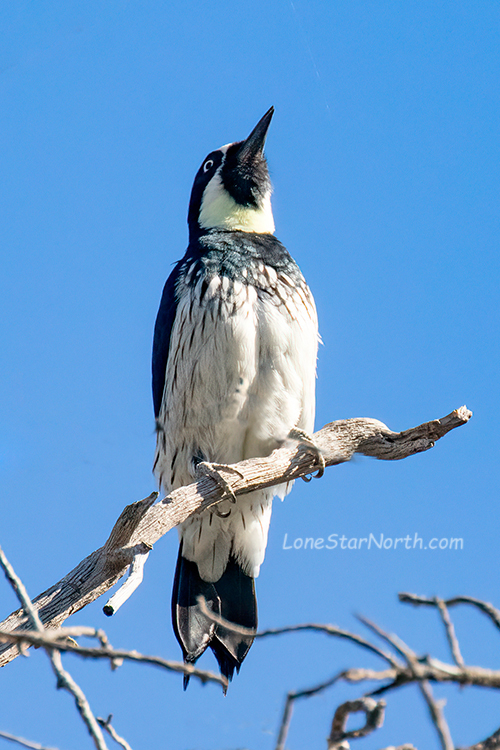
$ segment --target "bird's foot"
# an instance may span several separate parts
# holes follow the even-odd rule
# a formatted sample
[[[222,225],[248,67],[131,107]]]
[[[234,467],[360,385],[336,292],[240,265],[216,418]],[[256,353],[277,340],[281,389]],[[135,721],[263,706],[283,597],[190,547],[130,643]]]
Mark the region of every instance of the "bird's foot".
[[[231,486],[220,472],[223,471],[237,474],[240,478],[244,479],[244,475],[240,471],[229,465],[213,463],[202,461],[196,465],[196,478],[207,476],[213,479],[224,492],[221,500],[229,500],[233,505],[236,501],[236,497]],[[231,508],[226,512],[219,509],[217,505],[214,508],[217,515],[222,518],[228,517],[231,512]]]
[[[323,476],[326,465],[323,455],[319,447],[314,442],[311,436],[304,431],[298,428],[294,428],[288,433],[288,438],[295,440],[300,444],[308,448],[311,454],[313,454],[318,465],[318,468],[315,478],[319,478]],[[310,476],[302,476],[302,479],[307,482],[311,481],[312,477]]]

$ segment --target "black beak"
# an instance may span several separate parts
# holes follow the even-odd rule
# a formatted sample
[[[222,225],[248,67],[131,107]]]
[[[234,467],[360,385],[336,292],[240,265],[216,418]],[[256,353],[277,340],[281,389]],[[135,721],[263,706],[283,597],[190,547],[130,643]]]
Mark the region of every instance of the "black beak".
[[[260,120],[246,140],[242,142],[238,153],[238,157],[241,162],[252,161],[258,154],[262,156],[268,130],[274,113],[273,105]]]

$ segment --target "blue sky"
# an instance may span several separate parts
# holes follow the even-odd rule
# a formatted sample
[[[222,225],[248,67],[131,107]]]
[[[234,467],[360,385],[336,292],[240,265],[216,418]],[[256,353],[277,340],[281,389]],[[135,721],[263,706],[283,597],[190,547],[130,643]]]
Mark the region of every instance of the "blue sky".
[[[151,471],[155,440],[150,390],[150,354],[153,325],[164,280],[186,246],[186,206],[194,174],[208,151],[246,136],[271,104],[277,108],[267,141],[277,234],[299,263],[316,298],[323,342],[318,361],[317,428],[334,419],[371,415],[397,431],[446,414],[465,402],[475,413],[471,423],[450,434],[431,451],[394,464],[359,458],[306,485],[300,481],[284,502],[275,504],[267,555],[257,585],[262,628],[308,621],[329,622],[360,632],[356,611],[397,633],[419,653],[450,659],[436,613],[397,603],[398,591],[445,597],[463,593],[500,604],[498,565],[498,405],[499,70],[500,10],[496,2],[282,1],[252,3],[138,2],[6,2],[0,11],[1,248],[0,467],[3,498],[0,544],[34,597],[103,543],[124,505],[148,495],[155,487]],[[224,700],[217,687],[193,685],[183,694],[180,677],[129,665],[112,674],[106,666],[65,659],[98,714],[115,716],[116,728],[135,748],[272,748],[286,691],[310,686],[349,666],[382,666],[367,653],[320,635],[298,634],[256,643]],[[68,696],[57,692],[44,653],[36,652],[1,671],[0,729],[67,750],[92,746]],[[144,584],[114,618],[105,619],[100,600],[68,622],[105,627],[113,645],[179,659],[168,610],[178,539],[173,531],[157,544],[147,564]],[[439,747],[418,692],[414,687],[389,695],[385,727],[356,746],[367,750],[409,742],[427,750]],[[500,696],[476,690],[435,687],[435,695],[448,698],[446,713],[456,744],[469,745],[499,728]],[[463,538],[463,550],[286,550],[283,539],[372,534],[386,537]],[[362,693],[360,686],[339,686],[296,707],[287,747],[323,746],[335,706]],[[493,627],[474,613],[457,609],[453,614],[466,663],[500,668]],[[8,585],[0,580],[0,602],[5,615],[18,606]],[[213,669],[209,653],[199,663]]]

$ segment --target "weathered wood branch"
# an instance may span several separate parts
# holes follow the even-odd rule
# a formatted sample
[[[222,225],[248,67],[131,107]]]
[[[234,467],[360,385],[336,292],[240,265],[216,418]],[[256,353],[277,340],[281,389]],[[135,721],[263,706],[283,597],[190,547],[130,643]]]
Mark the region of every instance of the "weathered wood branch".
[[[57,748],[44,746],[39,743],[30,741],[21,737],[16,736],[6,732],[0,731],[0,738],[5,739],[11,742],[22,746],[25,748],[29,748],[29,750],[57,750]]]
[[[63,668],[60,651],[56,649],[50,644],[46,652],[57,680],[57,688],[66,690],[74,699],[76,707],[92,739],[97,750],[108,750],[101,731],[84,692],[68,671]],[[0,565],[20,602],[29,624],[37,634],[44,634],[44,627],[34,606],[30,599],[25,587],[0,547]]]
[[[327,750],[344,750],[350,746],[344,740],[351,739],[355,739],[367,736],[375,730],[383,725],[386,704],[384,700],[376,701],[368,697],[363,697],[353,701],[348,701],[338,707],[333,718],[330,734],[327,741],[328,745]],[[356,730],[347,731],[346,727],[349,716],[358,712],[363,712],[365,715],[365,722],[364,726]]]
[[[466,748],[459,748],[458,750],[500,750],[500,728],[492,735],[486,739],[480,742]]]
[[[204,477],[197,482],[174,491],[167,497],[156,503],[158,494],[154,493],[144,500],[131,504],[123,510],[105,544],[87,557],[58,582],[34,599],[33,603],[44,626],[48,628],[57,628],[70,616],[109,590],[128,570],[138,555],[144,556],[163,535],[194,513],[203,511],[224,499],[222,489],[211,477]],[[451,430],[465,424],[473,415],[464,405],[442,419],[434,420],[402,432],[394,432],[377,419],[357,418],[332,422],[313,435],[314,442],[321,449],[327,467],[348,461],[357,453],[384,460],[399,460],[432,448],[437,441]],[[234,470],[224,474],[235,495],[244,494],[259,488],[274,486],[312,473],[318,468],[315,456],[307,446],[284,446],[267,457],[249,459],[234,465]],[[23,610],[17,610],[0,624],[1,631],[27,629],[29,625]],[[4,643],[0,648],[0,666],[5,665],[19,654],[17,647]]]
[[[118,745],[124,750],[133,750],[129,744],[123,737],[119,736],[114,728],[111,723],[114,716],[111,713],[106,720],[101,717],[97,717],[97,721],[109,734]]]
[[[496,628],[500,630],[500,610],[494,607],[491,603],[485,602],[476,598],[468,596],[458,596],[446,600],[442,600],[444,604],[447,608],[461,604],[469,604],[481,611],[491,619]],[[420,596],[413,594],[403,592],[399,594],[399,601],[416,605],[421,605],[434,607],[438,607],[438,599]]]
[[[9,631],[0,631],[0,638],[16,644],[30,644],[38,648],[42,647],[75,654],[83,658],[100,659],[107,659],[111,664],[112,668],[119,666],[125,661],[146,664],[159,667],[168,671],[189,675],[197,678],[203,683],[214,682],[227,689],[227,680],[219,674],[200,669],[190,664],[164,659],[160,657],[142,654],[134,650],[115,649],[111,647],[103,631],[85,627],[51,629],[41,633],[31,630]],[[72,635],[77,636],[97,637],[104,641],[100,647],[93,647],[83,646],[73,640]]]
[[[353,668],[346,670],[342,675],[342,679],[349,682],[359,682],[367,680],[379,680],[384,681],[389,680],[388,684],[370,693],[374,695],[378,695],[400,687],[404,685],[425,680],[438,683],[453,683],[465,686],[473,686],[500,689],[500,671],[476,666],[467,666],[460,668],[431,657],[426,656],[416,669],[404,668],[396,669],[372,670]]]
[[[297,700],[315,695],[342,681],[353,683],[376,681],[385,683],[360,699],[372,698],[409,684],[417,685],[424,698],[443,750],[454,750],[455,746],[444,713],[444,701],[434,699],[430,683],[443,683],[450,682],[466,686],[476,686],[500,689],[500,671],[465,665],[448,607],[457,604],[471,604],[489,617],[498,625],[500,613],[492,604],[468,596],[460,596],[445,600],[438,597],[430,598],[407,593],[399,593],[400,601],[420,605],[435,607],[439,612],[446,631],[451,653],[455,663],[449,664],[428,656],[420,656],[397,636],[384,630],[379,626],[363,617],[358,616],[359,620],[393,649],[395,655],[389,655],[365,639],[332,625],[318,625],[311,623],[284,628],[262,631],[260,637],[276,636],[284,633],[310,630],[341,638],[347,638],[361,647],[375,653],[390,665],[382,670],[352,668],[336,673],[330,679],[303,690],[288,692],[278,735],[276,750],[284,750],[290,726],[294,706]],[[344,720],[353,709],[365,711],[367,721],[363,730],[372,730],[382,725],[385,704],[372,702],[368,704],[348,702],[338,708],[333,719],[329,750],[343,750],[345,739],[364,735],[353,731],[346,733]],[[500,750],[500,728],[486,739],[462,750]],[[374,713],[379,723],[368,721],[370,709],[382,706],[382,710]],[[386,750],[414,750],[413,745],[404,745],[397,748],[386,748]]]

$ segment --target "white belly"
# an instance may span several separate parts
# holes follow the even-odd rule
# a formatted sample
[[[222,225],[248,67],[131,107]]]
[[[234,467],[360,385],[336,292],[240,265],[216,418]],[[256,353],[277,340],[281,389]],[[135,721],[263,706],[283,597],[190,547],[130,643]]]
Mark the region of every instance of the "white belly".
[[[307,290],[297,295],[288,285],[280,283],[273,269],[264,269],[281,291],[281,295],[258,292],[254,286],[214,276],[200,305],[201,282],[194,288],[186,286],[181,295],[172,331],[162,407],[160,413],[155,472],[165,492],[192,482],[195,475],[195,459],[219,463],[234,463],[249,457],[267,455],[284,440],[292,428],[299,427],[308,432],[313,431],[317,325],[314,304]],[[284,496],[286,485],[239,497],[226,520],[210,512],[194,515],[179,527],[185,558],[197,562],[201,577],[208,581],[218,581],[224,570],[230,553],[236,557],[247,574],[256,576],[264,556],[273,494]]]

